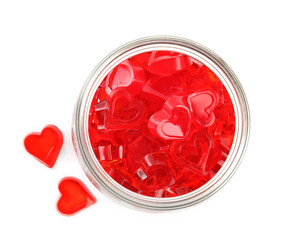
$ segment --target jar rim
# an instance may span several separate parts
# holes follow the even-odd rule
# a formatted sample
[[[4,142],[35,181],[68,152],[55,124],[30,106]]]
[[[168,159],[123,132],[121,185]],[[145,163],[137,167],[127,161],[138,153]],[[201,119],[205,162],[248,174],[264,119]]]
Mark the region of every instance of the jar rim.
[[[135,40],[128,43],[115,50],[103,59],[92,72],[82,89],[74,109],[72,133],[74,146],[83,169],[90,180],[98,189],[110,196],[139,207],[157,210],[166,210],[182,208],[195,204],[207,198],[219,190],[231,177],[237,169],[242,159],[246,149],[249,137],[250,125],[250,114],[247,99],[239,80],[231,69],[220,57],[210,50],[203,46],[190,40],[178,37],[168,36],[153,36]],[[108,73],[123,60],[140,53],[157,50],[176,51],[192,57],[200,61],[212,70],[219,78],[227,90],[233,103],[235,113],[236,123],[235,134],[232,147],[224,164],[213,178],[199,188],[189,193],[177,197],[165,198],[148,197],[131,191],[125,188],[109,176],[100,165],[95,155],[91,146],[88,134],[88,116],[91,102],[98,87]]]

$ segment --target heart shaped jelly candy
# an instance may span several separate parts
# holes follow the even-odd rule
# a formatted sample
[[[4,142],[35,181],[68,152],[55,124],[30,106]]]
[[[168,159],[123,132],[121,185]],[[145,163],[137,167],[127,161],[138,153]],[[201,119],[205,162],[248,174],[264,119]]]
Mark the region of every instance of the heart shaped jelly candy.
[[[153,133],[160,138],[164,140],[171,140],[184,139],[187,135],[191,126],[191,122],[189,109],[185,106],[181,99],[177,97],[172,97],[166,101],[161,111],[159,111],[152,115],[148,122],[148,127],[151,131]]]
[[[109,97],[109,114],[107,120],[109,130],[110,129],[127,129],[139,126],[143,122],[145,115],[145,107],[143,103],[138,101],[134,101],[128,91],[122,88],[117,88],[119,89],[114,90]]]
[[[196,92],[188,96],[188,103],[190,106],[191,111],[196,121],[201,125],[205,127],[211,126],[214,122],[215,118],[213,111],[216,106],[218,103],[218,96],[215,92],[211,90],[206,90],[208,91],[202,91]]]
[[[134,77],[134,72],[128,61],[124,61],[117,66],[107,75],[106,82],[106,86],[112,90],[113,90],[119,87],[126,87],[130,85],[133,81]]]
[[[177,141],[172,144],[170,148],[171,155],[174,162],[178,168],[185,168],[190,170],[196,173],[206,175],[206,169],[208,160],[209,161],[214,150],[214,145],[213,140],[210,134],[204,129],[204,130],[197,132],[191,136],[190,140],[182,141]]]
[[[142,168],[137,171],[143,171],[144,173],[144,179],[142,179],[140,186],[141,190],[144,191],[149,192],[164,188],[165,187],[174,183],[174,180],[172,174],[170,170],[169,162],[171,161],[170,156],[167,152],[163,152],[161,151],[159,152],[155,152],[148,154],[143,158],[141,167]]]
[[[138,93],[141,89],[143,86],[145,82],[145,74],[142,68],[137,66],[132,65],[128,60],[126,60],[122,62],[117,66],[106,76],[105,83],[105,90],[108,95],[114,90],[120,87],[124,87],[128,90],[131,91],[132,95],[136,95],[133,93]]]
[[[96,199],[90,192],[84,184],[79,180],[73,177],[66,177],[61,180],[58,187],[60,192],[61,192],[61,196],[58,201],[57,204],[57,208],[61,214],[71,215],[95,203],[96,203]]]
[[[35,157],[42,163],[46,165],[47,167],[52,168],[54,165],[60,152],[63,142],[63,137],[62,133],[56,126],[52,125],[47,125],[42,131],[41,133],[32,133],[27,136],[24,140],[24,145],[27,151]]]

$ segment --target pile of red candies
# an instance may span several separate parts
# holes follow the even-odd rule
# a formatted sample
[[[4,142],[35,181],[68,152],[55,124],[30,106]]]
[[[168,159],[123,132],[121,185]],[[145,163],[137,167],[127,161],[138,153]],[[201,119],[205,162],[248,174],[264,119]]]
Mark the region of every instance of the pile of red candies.
[[[153,51],[136,55],[120,63],[107,75],[98,88],[92,102],[89,114],[89,137],[95,154],[102,167],[113,179],[126,188],[140,194],[153,197],[173,197],[182,195],[195,190],[210,180],[224,164],[232,145],[235,131],[235,118],[234,109],[229,94],[220,80],[208,67],[191,57],[177,52],[165,51]]]

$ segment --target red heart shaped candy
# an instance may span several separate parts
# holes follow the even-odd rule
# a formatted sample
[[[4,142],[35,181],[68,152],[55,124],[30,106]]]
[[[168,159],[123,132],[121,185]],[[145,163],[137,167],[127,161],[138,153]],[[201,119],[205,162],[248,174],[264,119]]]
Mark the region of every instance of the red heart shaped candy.
[[[52,125],[47,125],[42,131],[41,133],[32,133],[27,136],[24,140],[24,145],[27,151],[35,157],[42,163],[46,165],[47,167],[52,168],[54,165],[57,159],[63,144],[63,137],[62,133],[56,126]]]
[[[198,174],[202,174],[206,175],[206,171],[207,163],[211,158],[214,148],[214,143],[212,138],[210,134],[205,130],[201,130],[201,131],[194,133],[189,140],[183,141],[176,141],[171,145],[170,150],[172,158],[175,164],[180,168],[184,168],[189,169],[194,172]]]
[[[107,76],[105,80],[105,86],[106,86],[105,90],[108,95],[114,90],[118,88],[123,87],[127,89],[131,92],[132,95],[138,94],[142,88],[145,82],[145,73],[142,68],[137,66],[133,66],[128,60],[126,60],[122,62],[111,71]]]
[[[189,131],[191,126],[190,115],[189,109],[185,106],[181,99],[177,97],[172,97],[166,101],[161,111],[159,111],[152,115],[148,122],[148,127],[151,131],[153,133],[160,138],[166,140],[171,140],[184,139],[187,135]]]
[[[218,104],[219,98],[215,91],[208,90],[204,91],[196,92],[188,96],[188,103],[190,106],[191,111],[196,121],[201,125],[206,127],[212,125],[215,119],[215,117],[213,111],[217,104]]]
[[[57,208],[60,213],[67,215],[71,215],[83,209],[88,207],[93,204],[97,201],[96,199],[90,192],[87,188],[80,180],[73,177],[66,177],[61,180],[58,187],[60,192],[61,192],[61,196],[58,201],[57,204]]]
[[[143,103],[138,101],[134,101],[128,91],[122,88],[117,88],[119,89],[114,90],[109,97],[109,108],[107,121],[109,129],[129,129],[140,125],[144,119],[145,115],[145,107]]]

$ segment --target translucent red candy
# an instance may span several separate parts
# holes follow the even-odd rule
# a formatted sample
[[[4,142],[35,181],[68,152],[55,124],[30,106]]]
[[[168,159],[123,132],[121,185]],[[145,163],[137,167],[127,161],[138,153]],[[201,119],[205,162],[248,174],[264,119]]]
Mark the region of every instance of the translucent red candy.
[[[60,182],[58,187],[61,194],[61,195],[57,203],[57,209],[58,209],[60,213],[67,215],[72,215],[83,209],[88,207],[95,203],[96,203],[96,199],[90,192],[84,184],[79,179],[72,177],[64,177]]]
[[[24,145],[27,151],[35,157],[35,158],[48,167],[51,168],[53,167],[57,159],[63,144],[63,135],[61,131],[54,125],[47,125],[42,131],[41,133],[32,133],[27,136],[24,140]]]
[[[221,81],[210,69],[195,59],[181,53],[165,51],[154,51],[136,55],[124,61],[114,68],[105,78],[100,85],[92,101],[89,116],[89,137],[95,154],[102,167],[113,179],[126,188],[143,195],[154,197],[175,197],[191,192],[202,186],[214,176],[224,164],[232,145],[235,131],[235,115],[233,105],[228,93]]]

